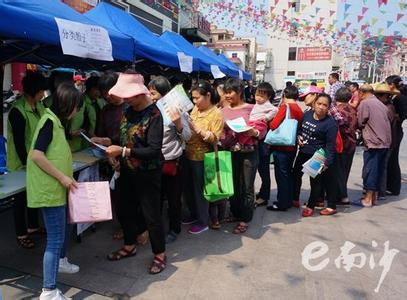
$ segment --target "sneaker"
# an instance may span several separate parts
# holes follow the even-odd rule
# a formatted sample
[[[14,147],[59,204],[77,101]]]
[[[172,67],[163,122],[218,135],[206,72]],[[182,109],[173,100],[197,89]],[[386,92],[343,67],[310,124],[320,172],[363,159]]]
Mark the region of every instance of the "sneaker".
[[[80,268],[76,265],[69,262],[67,257],[66,257],[59,259],[59,268],[58,272],[60,273],[73,274],[79,272]]]
[[[195,224],[197,225],[192,225],[189,230],[188,232],[192,234],[199,234],[207,230],[208,230],[208,226],[200,225]]]
[[[171,231],[168,232],[166,239],[166,244],[169,244],[175,242],[177,238],[178,234],[171,230]]]
[[[43,289],[41,294],[39,298],[39,300],[71,300],[72,298],[67,297],[58,289],[49,290],[45,290]]]
[[[186,218],[181,221],[182,224],[184,225],[188,225],[193,224],[197,222],[197,220],[191,217],[187,218]]]

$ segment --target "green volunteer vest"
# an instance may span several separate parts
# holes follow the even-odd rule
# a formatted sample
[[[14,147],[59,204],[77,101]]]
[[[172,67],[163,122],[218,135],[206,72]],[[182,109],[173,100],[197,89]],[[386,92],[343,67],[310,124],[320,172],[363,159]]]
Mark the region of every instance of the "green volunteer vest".
[[[52,95],[49,96],[43,99],[43,101],[42,101],[44,105],[46,108],[50,108],[53,102],[53,98]]]
[[[70,132],[74,132],[83,129],[84,124],[85,120],[85,116],[89,121],[89,131],[90,135],[94,135],[96,128],[96,111],[89,97],[85,92],[82,96],[84,100],[84,102],[80,110],[75,115],[71,120],[69,124],[69,128]],[[72,152],[76,152],[89,147],[89,143],[84,139],[80,136],[78,137],[73,137],[69,142]],[[103,99],[98,98],[96,102],[100,109],[103,108],[105,103]]]
[[[16,108],[23,116],[25,120],[25,146],[27,153],[29,152],[31,145],[32,140],[37,124],[41,117],[44,113],[45,109],[42,102],[37,103],[36,106],[37,112],[34,112],[24,96],[22,96],[13,104],[12,108]],[[14,142],[14,139],[12,131],[12,126],[8,120],[7,133],[7,166],[8,170],[13,171],[20,169],[25,166],[20,160],[17,154]]]
[[[40,130],[49,118],[53,123],[53,135],[52,140],[47,149],[45,156],[51,164],[67,176],[72,177],[73,175],[72,160],[72,154],[65,136],[65,130],[57,116],[49,109],[47,108],[44,114],[39,121],[38,126],[34,134],[33,141],[27,160],[27,199],[28,207],[34,208],[45,207],[55,207],[65,205],[67,200],[67,190],[58,180],[45,172],[32,160],[32,152]]]

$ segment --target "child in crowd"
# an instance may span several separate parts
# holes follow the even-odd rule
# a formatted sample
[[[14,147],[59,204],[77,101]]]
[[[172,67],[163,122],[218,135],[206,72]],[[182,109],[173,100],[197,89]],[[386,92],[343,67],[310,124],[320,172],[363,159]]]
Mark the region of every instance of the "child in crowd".
[[[267,81],[259,84],[256,90],[255,97],[256,102],[250,114],[249,121],[249,126],[252,122],[263,121],[267,123],[273,119],[278,110],[271,102],[275,96],[275,92],[272,86]],[[258,171],[262,182],[260,190],[256,197],[255,206],[259,206],[266,205],[270,197],[270,185],[271,185],[269,164],[270,166],[270,150],[268,145],[264,143],[264,139],[260,139],[258,148],[259,156],[259,160]]]

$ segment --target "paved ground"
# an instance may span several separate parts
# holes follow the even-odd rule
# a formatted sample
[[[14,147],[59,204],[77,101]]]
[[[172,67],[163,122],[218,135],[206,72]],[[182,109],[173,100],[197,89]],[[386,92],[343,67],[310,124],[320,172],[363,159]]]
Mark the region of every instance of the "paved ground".
[[[268,299],[406,299],[407,289],[407,241],[406,237],[407,185],[404,179],[401,197],[390,197],[377,207],[361,209],[354,207],[340,209],[340,213],[332,217],[319,217],[301,219],[299,209],[292,209],[287,212],[270,212],[262,208],[256,210],[255,217],[247,233],[241,237],[231,234],[232,225],[226,225],[219,231],[209,231],[197,236],[186,234],[186,226],[178,241],[168,247],[169,265],[164,273],[154,276],[148,275],[147,270],[151,257],[149,246],[140,247],[137,257],[118,262],[109,262],[104,258],[108,252],[120,247],[120,243],[112,240],[111,235],[117,226],[112,222],[98,225],[97,233],[88,232],[81,244],[72,242],[69,252],[70,259],[80,264],[82,270],[78,274],[61,276],[59,280],[63,291],[77,299],[102,299],[106,298],[125,299]],[[44,243],[38,240],[39,246],[33,250],[24,250],[17,247],[13,233],[12,218],[9,211],[0,215],[0,289],[5,299],[30,299],[37,296],[41,286],[41,259]],[[312,272],[303,267],[301,253],[308,244],[315,241],[324,242],[330,249],[323,257],[311,260],[310,265],[316,265],[329,257],[329,262],[323,270]],[[353,267],[348,273],[341,264],[339,270],[334,264],[346,240],[353,243],[355,247],[350,253],[364,253],[367,259],[362,268]],[[349,187],[351,198],[355,199],[361,196],[361,150],[356,155]],[[375,292],[383,267],[384,244],[388,240],[390,248],[399,250],[378,292]],[[401,152],[401,168],[407,173],[407,143],[405,139]],[[308,181],[305,181],[302,200],[308,197]],[[272,197],[275,198],[275,182],[272,183]],[[375,264],[374,268],[370,268],[371,253]],[[372,246],[372,240],[377,242],[377,247]],[[355,264],[360,264],[360,260],[356,259]]]

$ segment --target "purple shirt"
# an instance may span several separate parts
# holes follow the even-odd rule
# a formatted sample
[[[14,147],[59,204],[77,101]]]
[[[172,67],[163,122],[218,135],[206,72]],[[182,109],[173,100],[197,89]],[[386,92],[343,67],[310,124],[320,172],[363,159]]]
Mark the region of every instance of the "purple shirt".
[[[362,128],[362,132],[365,146],[369,149],[378,149],[389,148],[391,144],[391,135],[390,116],[387,107],[379,100],[374,96],[374,95],[370,95],[370,96],[360,102],[357,114],[359,127]]]

